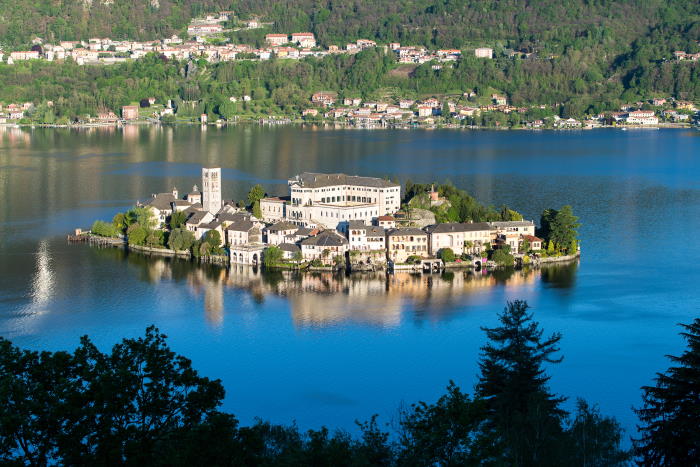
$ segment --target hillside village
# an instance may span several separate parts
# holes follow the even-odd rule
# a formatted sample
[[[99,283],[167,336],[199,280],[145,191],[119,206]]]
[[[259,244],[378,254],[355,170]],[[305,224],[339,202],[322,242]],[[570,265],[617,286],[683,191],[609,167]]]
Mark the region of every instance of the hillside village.
[[[378,45],[376,41],[361,38],[353,42],[341,45],[330,45],[324,48],[318,45],[314,34],[309,32],[271,33],[265,35],[265,45],[259,48],[249,44],[235,44],[223,34],[234,29],[224,27],[235,20],[233,11],[223,11],[200,18],[193,19],[187,29],[186,38],[176,35],[151,41],[114,40],[109,38],[91,38],[86,41],[61,41],[55,44],[45,43],[43,39],[38,37],[34,39],[30,50],[0,51],[0,62],[11,64],[26,60],[43,60],[50,61],[70,59],[81,65],[107,65],[142,58],[149,53],[156,53],[169,59],[186,60],[203,58],[213,62],[246,59],[251,60],[267,60],[273,58],[300,59],[312,56],[317,57],[340,53],[353,54]],[[397,42],[379,46],[395,54],[399,63],[449,62],[459,60],[462,50],[448,49],[431,51],[421,46],[402,46]],[[493,49],[488,47],[478,47],[472,50],[475,57],[492,59],[494,54]],[[257,19],[251,19],[242,23],[238,29],[257,29],[269,24]]]
[[[108,65],[141,59],[152,53],[168,60],[189,61],[203,59],[211,63],[241,60],[298,60],[310,57],[320,58],[333,54],[355,54],[371,48],[379,48],[394,56],[400,71],[404,66],[407,73],[417,65],[431,63],[435,72],[462,59],[463,53],[468,53],[479,59],[492,60],[495,56],[494,48],[481,46],[466,50],[450,49],[430,50],[421,46],[403,45],[397,42],[378,44],[375,40],[361,39],[345,44],[320,47],[314,34],[309,32],[266,33],[263,47],[246,44],[234,44],[224,33],[234,30],[247,29],[253,30],[270,25],[257,18],[241,21],[229,10],[191,20],[184,38],[176,35],[153,41],[114,40],[109,38],[92,38],[86,41],[60,41],[54,45],[36,37],[30,50],[0,51],[0,61],[10,65],[29,60],[64,61],[69,59],[80,65]],[[295,121],[326,121],[362,127],[447,124],[476,127],[480,126],[499,127],[512,126],[515,119],[521,127],[534,129],[547,128],[570,129],[624,125],[651,127],[661,124],[686,124],[698,121],[698,107],[692,102],[665,97],[632,103],[621,107],[618,111],[589,115],[587,119],[561,118],[556,106],[511,106],[507,95],[492,89],[479,94],[475,89],[458,95],[437,95],[423,99],[392,98],[366,101],[355,95],[339,95],[338,90],[310,93],[307,107],[295,115],[271,116],[264,122],[283,123]],[[206,114],[186,115],[178,109],[173,100],[156,103],[153,97],[143,96],[141,101],[82,118],[73,124],[120,124],[137,121],[161,122],[194,121],[204,124],[222,124],[228,122],[228,117]],[[40,104],[52,108],[53,101],[43,102],[14,102],[0,103],[0,124],[37,123],[35,110]],[[538,56],[532,49],[497,51],[510,58],[532,60],[548,58]],[[700,55],[677,50],[673,56],[676,61],[697,61]],[[254,98],[249,95],[229,96],[230,102],[250,102]]]
[[[124,235],[132,248],[154,252],[225,257],[227,263],[291,267],[349,268],[353,270],[399,269],[430,270],[453,266],[507,266],[541,260],[546,257],[576,257],[578,253],[577,240],[568,245],[555,245],[555,240],[536,237],[534,221],[521,220],[437,223],[434,216],[413,216],[408,207],[402,207],[401,184],[383,179],[341,174],[302,173],[288,180],[289,192],[287,196],[267,197],[258,187],[250,191],[250,209],[221,198],[221,168],[202,168],[202,189],[196,186],[184,196],[175,188],[171,192],[154,194],[151,198],[138,204],[133,212],[116,215],[112,224],[96,221],[91,234],[114,237]],[[425,196],[431,205],[450,203],[432,188]]]

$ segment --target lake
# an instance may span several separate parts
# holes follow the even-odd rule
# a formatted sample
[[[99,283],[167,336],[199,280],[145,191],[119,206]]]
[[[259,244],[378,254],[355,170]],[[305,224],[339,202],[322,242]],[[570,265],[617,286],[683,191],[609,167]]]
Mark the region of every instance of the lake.
[[[257,416],[279,423],[297,422],[301,428],[325,426],[354,430],[354,422],[378,413],[384,422],[396,421],[398,407],[421,400],[434,401],[452,379],[470,393],[476,378],[479,350],[484,341],[483,326],[493,326],[508,299],[527,299],[546,333],[562,332],[563,362],[550,370],[552,390],[569,397],[568,409],[578,396],[599,404],[602,412],[616,416],[631,433],[636,420],[631,407],[641,405],[641,387],[670,365],[664,354],[678,354],[684,347],[677,324],[700,316],[700,241],[700,132],[693,130],[605,130],[556,132],[425,130],[338,130],[317,128],[244,126],[223,128],[129,126],[123,129],[24,129],[0,127],[0,335],[25,348],[55,350],[76,348],[80,335],[89,334],[104,351],[123,337],[139,336],[152,323],[168,335],[171,348],[189,357],[203,374],[222,379],[227,391],[224,407],[248,424]],[[182,193],[199,183],[201,166],[222,166],[225,199],[243,199],[252,183],[261,183],[270,194],[285,194],[286,179],[302,171],[339,172],[426,182],[449,180],[485,204],[510,206],[537,222],[542,209],[570,204],[581,221],[581,263],[538,270],[492,273],[457,272],[444,275],[380,274],[351,275],[274,273],[269,275],[238,266],[229,270],[66,243],[64,235],[99,218],[107,220],[139,199],[177,187]]]

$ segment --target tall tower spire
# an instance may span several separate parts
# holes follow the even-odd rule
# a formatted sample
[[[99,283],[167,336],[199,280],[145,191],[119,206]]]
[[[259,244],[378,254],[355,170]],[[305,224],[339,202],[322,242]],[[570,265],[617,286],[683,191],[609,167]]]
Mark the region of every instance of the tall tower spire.
[[[203,208],[210,213],[215,214],[221,209],[222,205],[221,178],[221,168],[202,168],[202,200]]]

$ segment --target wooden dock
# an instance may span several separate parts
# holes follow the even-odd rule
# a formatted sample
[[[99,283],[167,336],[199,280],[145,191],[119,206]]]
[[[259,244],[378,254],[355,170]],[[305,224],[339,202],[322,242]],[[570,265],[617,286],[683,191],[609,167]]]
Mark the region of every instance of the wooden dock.
[[[109,247],[122,247],[126,245],[126,241],[120,238],[104,237],[97,236],[90,233],[82,233],[74,235],[67,235],[67,241],[70,243],[88,243],[91,245]]]

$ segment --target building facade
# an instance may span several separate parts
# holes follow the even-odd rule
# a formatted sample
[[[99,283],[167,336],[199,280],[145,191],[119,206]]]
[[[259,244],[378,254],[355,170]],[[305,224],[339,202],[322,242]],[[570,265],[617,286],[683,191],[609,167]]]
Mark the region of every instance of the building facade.
[[[428,256],[428,234],[423,230],[416,228],[398,228],[389,230],[386,235],[386,245],[388,258],[395,263],[405,263],[410,256],[418,256],[422,258]]]
[[[221,208],[222,204],[221,179],[221,168],[202,168],[202,203],[203,209],[215,215]]]
[[[490,244],[491,240],[491,226],[485,222],[478,223],[445,223],[428,226],[424,229],[429,235],[429,255],[436,255],[441,249],[450,248],[457,256],[466,253],[472,253],[481,250],[484,245]]]
[[[285,206],[285,218],[301,226],[319,226],[344,230],[343,226],[353,219],[370,223],[380,216],[394,213],[400,208],[401,192],[400,184],[377,178],[332,174],[303,173],[289,180],[290,194],[289,204]],[[271,210],[272,206],[266,206],[266,210]]]

